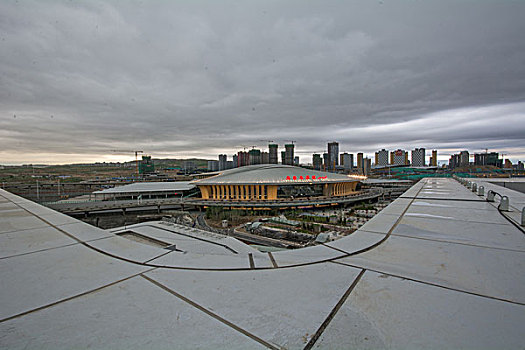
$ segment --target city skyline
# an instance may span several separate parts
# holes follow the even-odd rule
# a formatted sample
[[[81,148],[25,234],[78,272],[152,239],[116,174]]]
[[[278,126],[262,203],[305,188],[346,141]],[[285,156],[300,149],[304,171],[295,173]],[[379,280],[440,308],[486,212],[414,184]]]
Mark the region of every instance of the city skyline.
[[[267,150],[267,140],[274,140],[282,151],[285,144],[295,140],[295,155],[309,160],[332,140],[339,142],[339,152],[362,153],[371,158],[379,149],[437,149],[440,164],[464,149],[474,153],[496,151],[515,162],[525,159],[525,43],[523,39],[525,2],[375,2],[254,2],[151,2],[145,3],[87,2],[0,2],[0,164],[57,164],[131,160],[134,156],[111,153],[115,149],[142,150],[156,158],[192,158],[215,159],[218,154],[234,155],[245,145]]]
[[[257,151],[260,159],[253,164],[284,164],[283,158],[277,159],[275,163],[270,162],[268,149],[261,147],[257,147],[253,145],[252,148],[235,149],[233,154],[217,154],[202,158],[194,157],[173,158],[171,159],[189,160],[196,159],[207,160],[210,168],[210,162],[214,162],[213,166],[218,168],[213,170],[222,170],[233,167],[251,165],[249,158],[240,162],[241,166],[237,162],[239,155],[244,154],[247,156],[253,151]],[[501,161],[510,160],[513,165],[523,161],[523,159],[511,160],[506,153],[501,153],[496,150],[485,149],[481,151],[472,151],[467,149],[463,149],[453,153],[441,154],[440,150],[427,149],[421,159],[425,166],[431,166],[432,158],[435,151],[437,158],[437,166],[445,165],[449,165],[451,157],[456,156],[461,153],[466,153],[473,163],[476,156],[483,156],[486,154],[495,154],[500,156]],[[408,158],[412,159],[412,152],[421,150],[425,151],[425,147],[420,148],[408,149],[398,147],[390,149],[379,149],[372,153],[368,153],[349,150],[342,150],[337,154],[341,157],[339,163],[341,167],[343,163],[342,156],[345,155],[353,159],[360,154],[369,159],[374,166],[384,166],[391,165],[391,157],[398,151],[402,151]],[[298,152],[294,145],[294,154],[302,154],[300,163],[294,163],[294,165],[310,165],[315,167],[313,159],[316,155],[320,156],[320,160],[324,169],[323,156],[329,159],[329,154],[328,150],[323,150],[312,153]],[[107,162],[96,159],[94,162],[52,163],[25,163],[13,164],[5,163],[0,165],[14,166],[21,165],[33,165],[88,164],[101,163]],[[135,159],[131,156],[118,156],[125,160],[119,160],[107,161],[109,163],[135,163]],[[283,144],[282,151],[279,144],[273,143],[266,146],[271,146],[284,156],[286,152]],[[146,153],[145,157],[144,155],[136,159],[140,160],[144,157],[151,159],[170,159],[166,158],[156,157]],[[383,153],[387,154],[382,156],[383,161],[376,162],[378,153]],[[226,162],[232,164],[226,168]],[[337,140],[328,143],[333,143],[338,144]],[[356,167],[356,161],[353,161],[353,166]],[[411,159],[408,164],[413,165]],[[264,157],[266,154],[266,162]]]

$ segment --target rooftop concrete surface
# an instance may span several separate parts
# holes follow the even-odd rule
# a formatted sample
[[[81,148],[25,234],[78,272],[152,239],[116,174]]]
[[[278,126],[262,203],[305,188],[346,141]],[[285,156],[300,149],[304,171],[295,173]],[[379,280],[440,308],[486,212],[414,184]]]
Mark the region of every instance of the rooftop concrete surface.
[[[522,348],[525,343],[525,233],[508,218],[513,212],[499,213],[496,203],[490,203],[454,179],[426,178],[416,184],[356,232],[342,239],[322,245],[297,250],[261,253],[233,238],[164,222],[143,223],[111,231],[101,230],[0,189],[0,348],[129,348],[133,349],[154,348],[324,349],[373,348]],[[523,201],[523,194],[507,192],[512,203]]]

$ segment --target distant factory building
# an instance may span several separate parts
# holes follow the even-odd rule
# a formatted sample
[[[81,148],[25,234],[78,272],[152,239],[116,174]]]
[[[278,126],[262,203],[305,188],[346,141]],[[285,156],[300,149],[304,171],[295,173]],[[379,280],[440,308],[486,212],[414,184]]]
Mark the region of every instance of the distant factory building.
[[[432,156],[430,158],[430,164],[428,165],[433,166],[437,166],[438,162],[437,164],[437,150],[433,150],[432,152]]]
[[[269,163],[272,164],[278,164],[278,145],[276,144],[270,144],[268,145],[269,149]]]
[[[417,148],[411,151],[411,165],[415,167],[422,167],[426,166],[425,158],[426,156],[426,152],[425,148]]]
[[[375,153],[375,165],[378,166],[388,166],[389,164],[389,153],[387,150],[383,149]]]
[[[312,163],[314,171],[315,170],[321,170],[322,168],[322,164],[323,162],[320,154],[313,154]]]
[[[219,169],[217,170],[226,170],[227,166],[227,155],[223,154],[220,154],[219,157],[218,165]]]
[[[329,162],[327,165],[327,170],[335,170],[337,165],[339,165],[339,143],[337,142],[331,142],[329,143],[328,144],[328,154]]]
[[[292,143],[290,144],[285,144],[285,164],[288,165],[293,165],[294,163],[294,144]]]
[[[392,165],[408,165],[408,152],[407,152],[403,150],[399,149],[397,150],[392,152],[393,154],[393,161]]]
[[[344,168],[344,170],[349,171],[351,171],[352,170],[354,166],[353,165],[354,163],[353,154],[350,154],[345,152],[340,155],[340,163]]]

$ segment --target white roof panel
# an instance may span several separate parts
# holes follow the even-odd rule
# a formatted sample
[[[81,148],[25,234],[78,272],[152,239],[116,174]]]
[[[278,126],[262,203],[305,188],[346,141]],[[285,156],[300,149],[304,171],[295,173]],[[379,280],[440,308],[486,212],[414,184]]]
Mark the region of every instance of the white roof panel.
[[[72,223],[37,204],[0,190],[0,235],[2,247],[0,261],[0,348],[243,348],[399,348],[519,348],[525,341],[525,236],[519,226],[509,221],[521,208],[511,207],[512,212],[500,213],[495,202],[490,204],[453,179],[424,178],[392,204],[353,234],[325,245],[268,254],[254,251],[233,238],[175,226],[168,232],[164,224],[151,223],[128,226],[127,230],[176,245],[170,248],[150,245],[78,222]],[[514,203],[521,203],[524,194],[498,187]]]

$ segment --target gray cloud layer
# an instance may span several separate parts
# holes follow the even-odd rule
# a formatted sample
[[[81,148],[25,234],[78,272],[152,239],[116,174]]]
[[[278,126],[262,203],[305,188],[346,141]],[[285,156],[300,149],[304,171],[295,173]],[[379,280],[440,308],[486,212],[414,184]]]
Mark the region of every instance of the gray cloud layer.
[[[0,10],[0,163],[81,160],[110,154],[111,149],[143,149],[157,157],[215,156],[218,152],[232,153],[242,145],[265,145],[259,140],[297,140],[297,149],[304,153],[322,150],[330,140],[339,140],[343,151],[370,153],[379,148],[425,146],[450,151],[466,148],[478,151],[486,147],[511,153],[515,158],[525,158],[525,20],[525,1],[448,1],[416,2],[387,0],[374,2],[342,1],[180,1],[114,2],[2,1]]]

